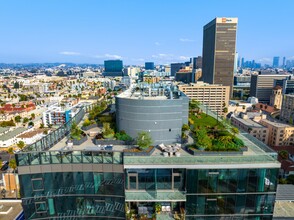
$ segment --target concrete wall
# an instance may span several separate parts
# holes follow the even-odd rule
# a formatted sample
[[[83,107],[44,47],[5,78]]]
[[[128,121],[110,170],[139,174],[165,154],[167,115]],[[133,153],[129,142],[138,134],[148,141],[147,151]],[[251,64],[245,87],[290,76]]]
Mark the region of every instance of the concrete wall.
[[[149,132],[154,142],[153,144],[166,143],[173,143],[181,141],[181,129],[183,124],[188,122],[188,106],[189,100],[184,94],[178,99],[168,99],[164,100],[154,99],[135,99],[123,97],[116,97],[116,124],[119,131],[123,130],[132,137],[136,139],[138,132],[143,131]]]

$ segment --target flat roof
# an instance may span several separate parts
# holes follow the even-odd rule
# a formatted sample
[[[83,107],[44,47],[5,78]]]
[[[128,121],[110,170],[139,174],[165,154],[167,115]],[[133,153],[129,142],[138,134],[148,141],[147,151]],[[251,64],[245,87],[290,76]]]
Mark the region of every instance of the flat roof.
[[[0,210],[0,220],[16,219],[16,218],[23,210],[21,203],[21,200],[5,200],[1,199],[0,202],[0,206],[2,206],[2,208]]]
[[[288,124],[281,122],[277,121],[273,121],[266,119],[261,120],[263,121],[274,126],[279,127],[294,127],[294,126],[292,126]]]
[[[266,128],[266,127],[260,124],[249,118],[250,119],[245,119],[238,117],[233,117],[235,118],[239,121],[248,126],[250,126],[258,128]]]
[[[20,128],[17,128],[7,133],[0,136],[0,141],[5,141],[10,139],[22,133],[28,129],[23,127],[18,127]]]
[[[294,202],[294,185],[290,184],[279,184],[277,188],[276,199],[276,201],[289,201]],[[294,209],[293,212],[294,214]]]
[[[11,128],[9,127],[0,127],[0,134],[1,134],[9,130]]]

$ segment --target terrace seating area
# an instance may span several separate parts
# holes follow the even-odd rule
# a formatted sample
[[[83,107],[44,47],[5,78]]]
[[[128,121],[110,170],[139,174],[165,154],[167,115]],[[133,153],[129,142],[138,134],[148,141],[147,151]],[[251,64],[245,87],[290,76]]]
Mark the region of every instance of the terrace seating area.
[[[113,149],[113,145],[97,145],[97,148],[100,150],[112,151]]]
[[[180,157],[180,152],[179,152],[181,148],[181,144],[178,143],[170,145],[166,145],[162,143],[163,144],[159,144],[158,147],[163,153],[164,157],[168,157],[168,156],[172,157],[174,155],[178,157]]]

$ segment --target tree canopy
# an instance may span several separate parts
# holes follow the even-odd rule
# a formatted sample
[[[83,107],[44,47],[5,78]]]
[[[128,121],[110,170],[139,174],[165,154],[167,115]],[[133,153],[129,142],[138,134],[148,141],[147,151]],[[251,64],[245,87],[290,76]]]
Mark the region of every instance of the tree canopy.
[[[149,147],[153,142],[153,141],[149,133],[145,131],[142,131],[138,133],[137,140],[137,144],[140,148],[141,149],[145,149]]]

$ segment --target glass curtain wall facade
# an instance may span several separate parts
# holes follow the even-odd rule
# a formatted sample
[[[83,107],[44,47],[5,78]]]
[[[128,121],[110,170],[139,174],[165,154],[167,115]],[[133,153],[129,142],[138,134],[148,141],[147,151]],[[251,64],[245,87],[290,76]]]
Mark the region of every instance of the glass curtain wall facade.
[[[21,168],[30,166],[29,170],[20,170],[22,174],[19,175],[20,187],[20,193],[22,198],[22,202],[26,219],[87,219],[125,219],[125,214],[124,177],[122,163],[122,152],[79,151],[50,151],[44,152],[24,153],[16,157],[17,161]],[[47,172],[33,171],[35,169],[49,170]]]
[[[131,193],[127,193],[126,198],[130,207],[139,209],[148,203],[148,207],[153,206],[157,203],[170,206],[173,213],[185,213],[185,220],[212,219],[221,219],[225,217],[235,216],[231,219],[272,219],[273,210],[277,183],[278,169],[128,169],[126,172],[126,179],[125,184],[126,192],[141,192],[140,201],[130,201]],[[185,200],[183,203],[182,198],[176,196],[175,191],[183,192],[185,196]],[[166,197],[159,198],[158,194],[166,192]],[[172,196],[171,202],[167,203],[165,199]],[[143,195],[147,191],[149,195],[152,194],[153,198]]]
[[[219,219],[223,216],[227,216],[234,215],[234,219],[272,219],[272,215],[274,206],[276,188],[277,184],[278,169],[215,169],[213,170],[187,170],[187,186],[186,219],[190,220],[199,219]]]

